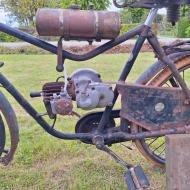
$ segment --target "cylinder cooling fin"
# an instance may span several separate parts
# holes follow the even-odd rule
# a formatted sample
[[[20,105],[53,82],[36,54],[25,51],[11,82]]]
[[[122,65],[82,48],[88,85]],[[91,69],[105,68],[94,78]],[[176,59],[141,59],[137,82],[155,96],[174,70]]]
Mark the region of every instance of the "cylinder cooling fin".
[[[180,5],[173,5],[167,8],[167,16],[168,22],[172,23],[173,27],[180,19]]]

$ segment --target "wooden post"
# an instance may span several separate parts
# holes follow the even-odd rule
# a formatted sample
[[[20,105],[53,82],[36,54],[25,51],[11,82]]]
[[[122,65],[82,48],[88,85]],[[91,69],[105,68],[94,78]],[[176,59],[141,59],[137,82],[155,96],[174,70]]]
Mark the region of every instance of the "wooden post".
[[[166,137],[166,180],[167,190],[190,190],[190,135],[172,135]]]

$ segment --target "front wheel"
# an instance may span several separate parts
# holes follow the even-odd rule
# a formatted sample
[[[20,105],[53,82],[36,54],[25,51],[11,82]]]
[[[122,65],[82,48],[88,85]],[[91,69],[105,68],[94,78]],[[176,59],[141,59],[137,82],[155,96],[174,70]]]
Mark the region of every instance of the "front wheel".
[[[8,165],[12,160],[18,145],[19,139],[19,130],[15,113],[12,107],[7,99],[1,91],[0,92],[0,109],[1,115],[2,115],[8,129],[5,131],[5,127],[2,118],[0,117],[0,162],[4,165]],[[6,131],[8,136],[9,133],[10,139],[10,143],[6,143]],[[8,150],[4,151],[5,146],[5,144],[8,145],[10,145],[10,147],[6,147],[7,149]],[[6,153],[2,155],[1,154],[4,152]]]
[[[155,164],[159,166],[163,167],[165,163],[165,138],[163,137],[160,137],[156,138],[149,138],[140,140],[136,140],[135,143],[137,147],[143,155],[146,158]],[[154,76],[144,83],[143,82],[140,84],[147,85],[148,85],[156,87],[171,87],[169,88],[175,87],[179,87],[179,85],[174,78],[172,74],[172,73],[168,67],[166,67],[162,69]],[[178,61],[175,62],[177,68],[182,76],[184,80],[190,88],[190,55],[187,56],[182,58],[179,57]],[[133,125],[131,129],[135,132],[141,132],[146,130],[144,129],[140,126]]]
[[[1,115],[0,116],[0,157],[4,151],[6,139],[5,130],[4,122],[3,121]]]

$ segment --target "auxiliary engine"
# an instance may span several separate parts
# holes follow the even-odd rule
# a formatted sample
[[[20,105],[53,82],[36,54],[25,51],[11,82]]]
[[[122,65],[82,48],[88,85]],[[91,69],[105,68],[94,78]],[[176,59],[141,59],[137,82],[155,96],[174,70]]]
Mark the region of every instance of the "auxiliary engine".
[[[97,108],[103,108],[107,106],[112,106],[112,102],[114,97],[114,93],[111,84],[103,83],[100,74],[92,69],[86,68],[84,69],[79,69],[72,73],[68,79],[67,77],[67,82],[59,82],[60,78],[57,82],[47,83],[42,87],[42,92],[36,93],[31,93],[31,97],[37,97],[42,96],[45,107],[46,107],[47,113],[52,120],[57,114],[62,116],[69,115],[73,115],[73,101],[76,101],[77,108],[80,108],[84,110],[91,110]]]

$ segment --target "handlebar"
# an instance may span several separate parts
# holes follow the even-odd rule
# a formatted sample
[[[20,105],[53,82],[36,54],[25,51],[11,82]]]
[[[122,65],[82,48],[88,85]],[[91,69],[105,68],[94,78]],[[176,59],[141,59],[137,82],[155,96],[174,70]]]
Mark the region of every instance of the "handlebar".
[[[133,8],[149,8],[147,9],[154,8],[160,8],[169,7],[173,5],[181,5],[190,4],[190,0],[168,0],[170,1],[166,0],[123,0],[123,2],[121,3],[118,2],[122,0],[113,0],[113,4],[118,8],[132,7]]]
[[[126,7],[130,5],[128,2],[128,0],[125,0],[125,2],[121,4],[120,3],[119,4],[117,0],[113,0],[113,4],[118,8],[122,8]]]

